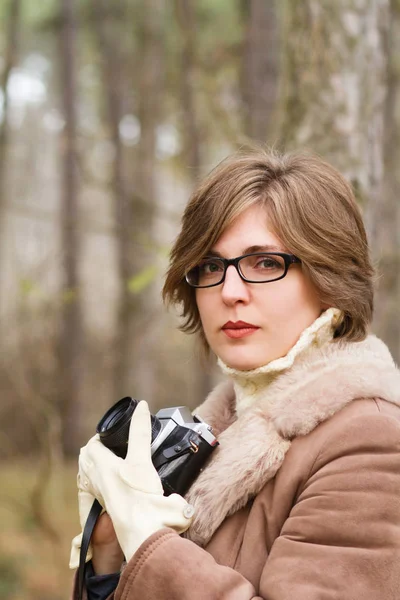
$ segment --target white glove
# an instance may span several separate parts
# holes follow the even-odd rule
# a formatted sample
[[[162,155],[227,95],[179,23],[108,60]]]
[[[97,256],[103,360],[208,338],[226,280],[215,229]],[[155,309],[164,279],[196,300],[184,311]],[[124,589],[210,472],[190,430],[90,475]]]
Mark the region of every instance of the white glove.
[[[81,484],[89,493],[94,495],[105,508],[112,520],[117,538],[128,562],[142,543],[152,534],[165,527],[170,527],[180,534],[189,528],[193,515],[193,509],[179,494],[173,494],[167,497],[163,495],[163,489],[161,481],[151,459],[151,423],[148,404],[141,400],[132,416],[129,434],[128,452],[125,460],[116,456],[100,442],[98,435],[94,436],[81,451],[79,459],[79,470],[81,477]]]
[[[95,498],[86,488],[83,484],[82,474],[78,472],[77,480],[78,492],[78,496],[79,516],[82,532],[73,538],[72,542],[69,567],[72,569],[76,569],[79,565],[80,551],[82,540],[83,531],[86,521]],[[90,544],[89,547],[86,558],[86,562],[92,559],[92,547]]]

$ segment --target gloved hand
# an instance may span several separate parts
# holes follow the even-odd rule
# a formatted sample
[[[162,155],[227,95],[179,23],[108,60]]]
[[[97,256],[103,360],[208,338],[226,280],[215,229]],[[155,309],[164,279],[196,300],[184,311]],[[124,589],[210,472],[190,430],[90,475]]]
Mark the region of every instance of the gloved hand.
[[[94,436],[81,451],[79,461],[80,484],[87,493],[95,496],[111,517],[118,540],[128,562],[138,548],[150,535],[165,527],[170,527],[180,534],[189,528],[193,515],[193,509],[179,494],[173,494],[167,497],[163,495],[163,490],[161,481],[151,459],[151,421],[147,402],[141,400],[132,416],[129,435],[128,452],[124,460],[116,456],[100,442],[98,435]]]
[[[79,470],[77,478],[78,498],[79,516],[82,532],[73,538],[72,542],[69,567],[72,569],[76,569],[79,565],[80,551],[82,540],[83,531],[86,521],[95,498],[95,496],[89,491],[87,483],[84,484],[85,479]],[[86,558],[86,562],[91,560],[93,554],[91,545],[90,544]]]

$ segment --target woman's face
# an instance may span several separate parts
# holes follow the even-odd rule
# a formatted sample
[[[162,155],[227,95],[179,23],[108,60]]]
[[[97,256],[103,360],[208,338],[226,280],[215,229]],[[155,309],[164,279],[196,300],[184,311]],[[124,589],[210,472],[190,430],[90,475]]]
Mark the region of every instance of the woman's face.
[[[294,346],[303,330],[313,323],[323,310],[316,289],[303,272],[300,264],[290,266],[284,279],[267,283],[247,283],[242,280],[234,266],[229,266],[227,270],[225,280],[221,285],[209,288],[196,289],[196,299],[205,336],[212,350],[226,365],[239,370],[250,370],[264,365],[286,354]],[[233,258],[254,251],[256,245],[267,251],[288,252],[269,226],[267,213],[262,206],[255,206],[248,209],[234,221],[219,239],[209,254],[215,253],[225,258]],[[248,325],[241,327],[240,321]]]

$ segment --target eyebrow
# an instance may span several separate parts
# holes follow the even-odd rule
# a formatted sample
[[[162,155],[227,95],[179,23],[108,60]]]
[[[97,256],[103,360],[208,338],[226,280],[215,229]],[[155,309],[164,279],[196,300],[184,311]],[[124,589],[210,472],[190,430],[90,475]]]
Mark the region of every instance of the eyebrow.
[[[273,245],[264,245],[262,246],[258,245],[254,245],[244,249],[241,254],[242,255],[254,253],[259,252],[284,252],[283,248]],[[224,258],[221,253],[213,249],[211,249],[207,254],[207,256],[212,256],[217,257]]]

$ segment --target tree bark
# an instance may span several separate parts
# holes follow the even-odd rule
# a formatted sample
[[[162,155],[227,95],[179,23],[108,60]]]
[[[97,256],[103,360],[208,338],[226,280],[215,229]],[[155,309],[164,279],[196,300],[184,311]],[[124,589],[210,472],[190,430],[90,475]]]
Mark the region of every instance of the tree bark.
[[[283,142],[289,147],[308,147],[327,157],[353,184],[361,201],[367,209],[365,217],[370,240],[375,240],[376,210],[382,190],[384,154],[383,126],[386,91],[386,64],[385,41],[389,19],[389,0],[339,0],[335,2],[310,0],[286,0],[284,40],[286,40],[285,59],[284,110]]]
[[[274,127],[278,92],[280,41],[276,0],[251,0],[242,2],[243,18],[246,24],[244,36],[242,74],[242,96],[244,111],[244,127],[246,135],[254,140],[264,142],[268,139],[271,140],[276,132]]]
[[[62,313],[60,339],[60,400],[62,419],[62,444],[65,455],[76,455],[81,443],[81,391],[83,348],[82,315],[78,268],[80,253],[80,242],[78,230],[78,185],[76,164],[77,160],[76,117],[76,76],[75,59],[76,37],[75,9],[73,0],[61,0],[61,21],[60,42],[62,89],[62,99],[65,124],[61,141],[61,223],[62,257]]]
[[[390,0],[339,0],[335,2],[310,0],[285,0],[285,69],[284,106],[286,118],[283,129],[283,139],[286,147],[307,147],[325,157],[341,171],[352,184],[363,209],[367,232],[373,255],[379,257],[379,247],[384,235],[387,255],[395,251],[395,233],[390,234],[391,229],[390,220],[396,220],[388,186],[395,187],[391,155],[395,148],[395,141],[387,136],[393,134],[393,89],[388,91],[388,41],[390,18]],[[388,277],[384,293],[388,300],[396,298],[397,277]],[[379,302],[376,313],[376,324],[381,320],[384,303]],[[385,181],[385,168],[392,171],[392,182]],[[389,217],[384,218],[385,206],[389,207]],[[380,331],[387,342],[389,332]],[[392,39],[391,51],[395,52]]]

